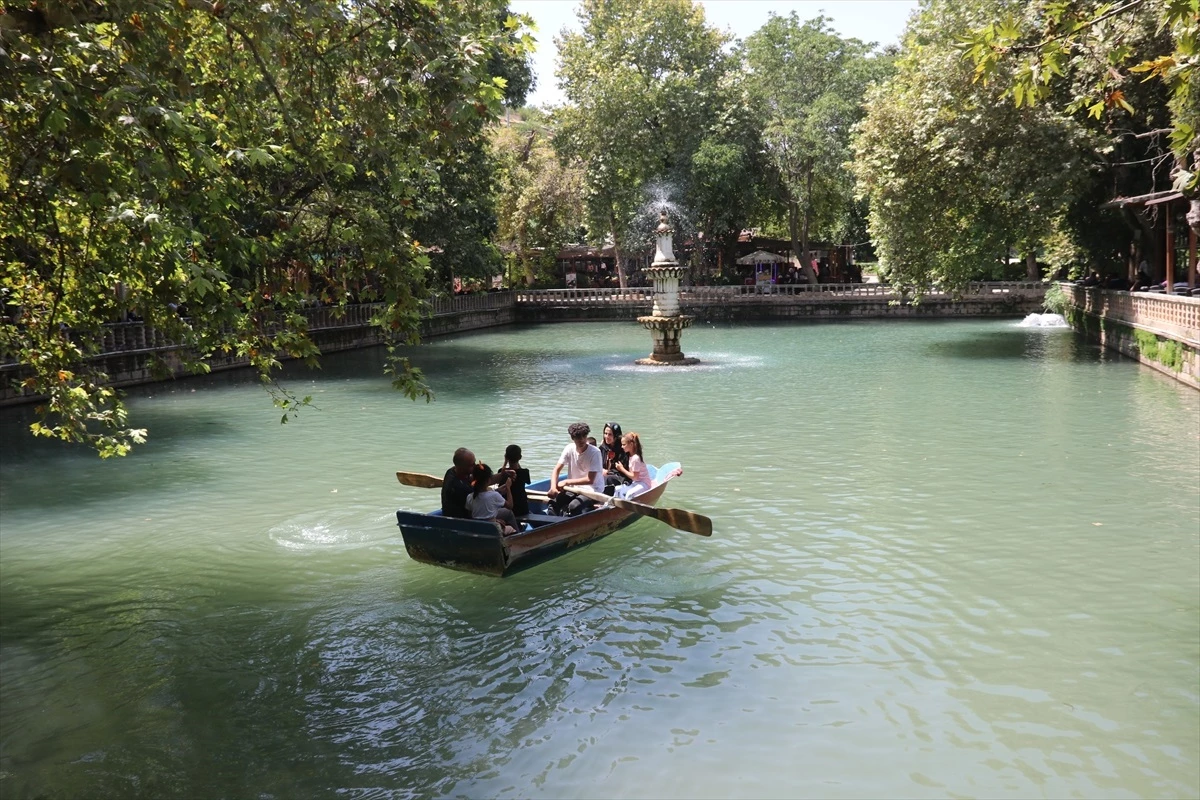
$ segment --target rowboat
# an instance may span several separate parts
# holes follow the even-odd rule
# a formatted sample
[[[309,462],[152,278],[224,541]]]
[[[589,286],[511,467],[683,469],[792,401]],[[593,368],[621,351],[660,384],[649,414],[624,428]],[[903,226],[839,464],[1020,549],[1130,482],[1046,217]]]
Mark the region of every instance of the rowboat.
[[[544,495],[551,482],[547,479],[528,485],[530,513],[520,519],[526,529],[507,536],[502,536],[498,527],[493,521],[464,519],[442,516],[440,508],[428,513],[397,511],[397,519],[408,554],[416,561],[476,573],[498,576],[507,575],[601,538],[633,522],[640,512],[631,508],[641,506],[649,510],[640,513],[666,512],[687,513],[676,509],[653,509],[654,505],[666,490],[667,484],[681,472],[679,462],[671,462],[660,467],[648,466],[654,481],[652,489],[635,497],[636,502],[605,505],[571,518],[548,514],[547,502],[536,495]]]

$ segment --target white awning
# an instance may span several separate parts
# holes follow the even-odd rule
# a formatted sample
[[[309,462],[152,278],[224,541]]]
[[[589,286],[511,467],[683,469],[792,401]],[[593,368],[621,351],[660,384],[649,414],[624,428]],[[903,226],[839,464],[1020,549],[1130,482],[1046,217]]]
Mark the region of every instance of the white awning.
[[[737,259],[737,264],[742,265],[747,265],[763,263],[784,263],[788,261],[787,257],[761,250],[759,250]]]

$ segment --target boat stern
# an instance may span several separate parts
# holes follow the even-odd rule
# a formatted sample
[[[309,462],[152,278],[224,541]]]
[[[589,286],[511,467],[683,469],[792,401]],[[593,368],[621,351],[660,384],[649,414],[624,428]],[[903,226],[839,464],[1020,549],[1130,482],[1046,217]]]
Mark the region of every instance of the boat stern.
[[[416,561],[477,573],[492,575],[503,575],[507,567],[507,554],[502,542],[500,531],[493,522],[486,520],[470,520],[444,517],[439,514],[430,514],[402,511],[397,511],[397,519],[408,554]]]

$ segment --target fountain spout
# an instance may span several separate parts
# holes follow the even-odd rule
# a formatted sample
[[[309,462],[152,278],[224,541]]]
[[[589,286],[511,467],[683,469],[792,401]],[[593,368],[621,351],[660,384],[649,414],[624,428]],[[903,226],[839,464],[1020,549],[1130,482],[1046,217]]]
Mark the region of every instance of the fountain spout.
[[[653,265],[676,264],[672,246],[672,231],[668,223],[666,211],[660,212],[660,221],[655,231],[656,247],[653,261]]]

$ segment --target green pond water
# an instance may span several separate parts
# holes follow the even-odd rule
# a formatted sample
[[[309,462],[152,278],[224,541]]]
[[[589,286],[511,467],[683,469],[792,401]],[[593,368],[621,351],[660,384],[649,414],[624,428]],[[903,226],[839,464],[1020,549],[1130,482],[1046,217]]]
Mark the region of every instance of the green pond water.
[[[1062,330],[1024,329],[1014,320],[698,326],[685,332],[682,347],[705,366],[671,372],[630,366],[649,351],[649,334],[630,322],[508,328],[438,341],[412,351],[438,394],[434,404],[412,403],[390,389],[378,350],[330,356],[319,374],[292,368],[285,383],[317,404],[286,426],[256,383],[234,373],[131,390],[132,423],[151,429],[150,442],[125,460],[108,460],[26,437],[29,409],[0,411],[0,798],[579,797],[1194,797],[1200,794],[1200,394]],[[662,503],[711,515],[716,533],[707,540],[646,519],[591,545],[503,580],[422,565],[407,558],[393,512],[436,507],[438,492],[399,486],[396,469],[441,474],[459,444],[496,463],[509,442],[521,443],[535,478],[547,474],[577,418],[641,433],[650,463],[683,462]]]

